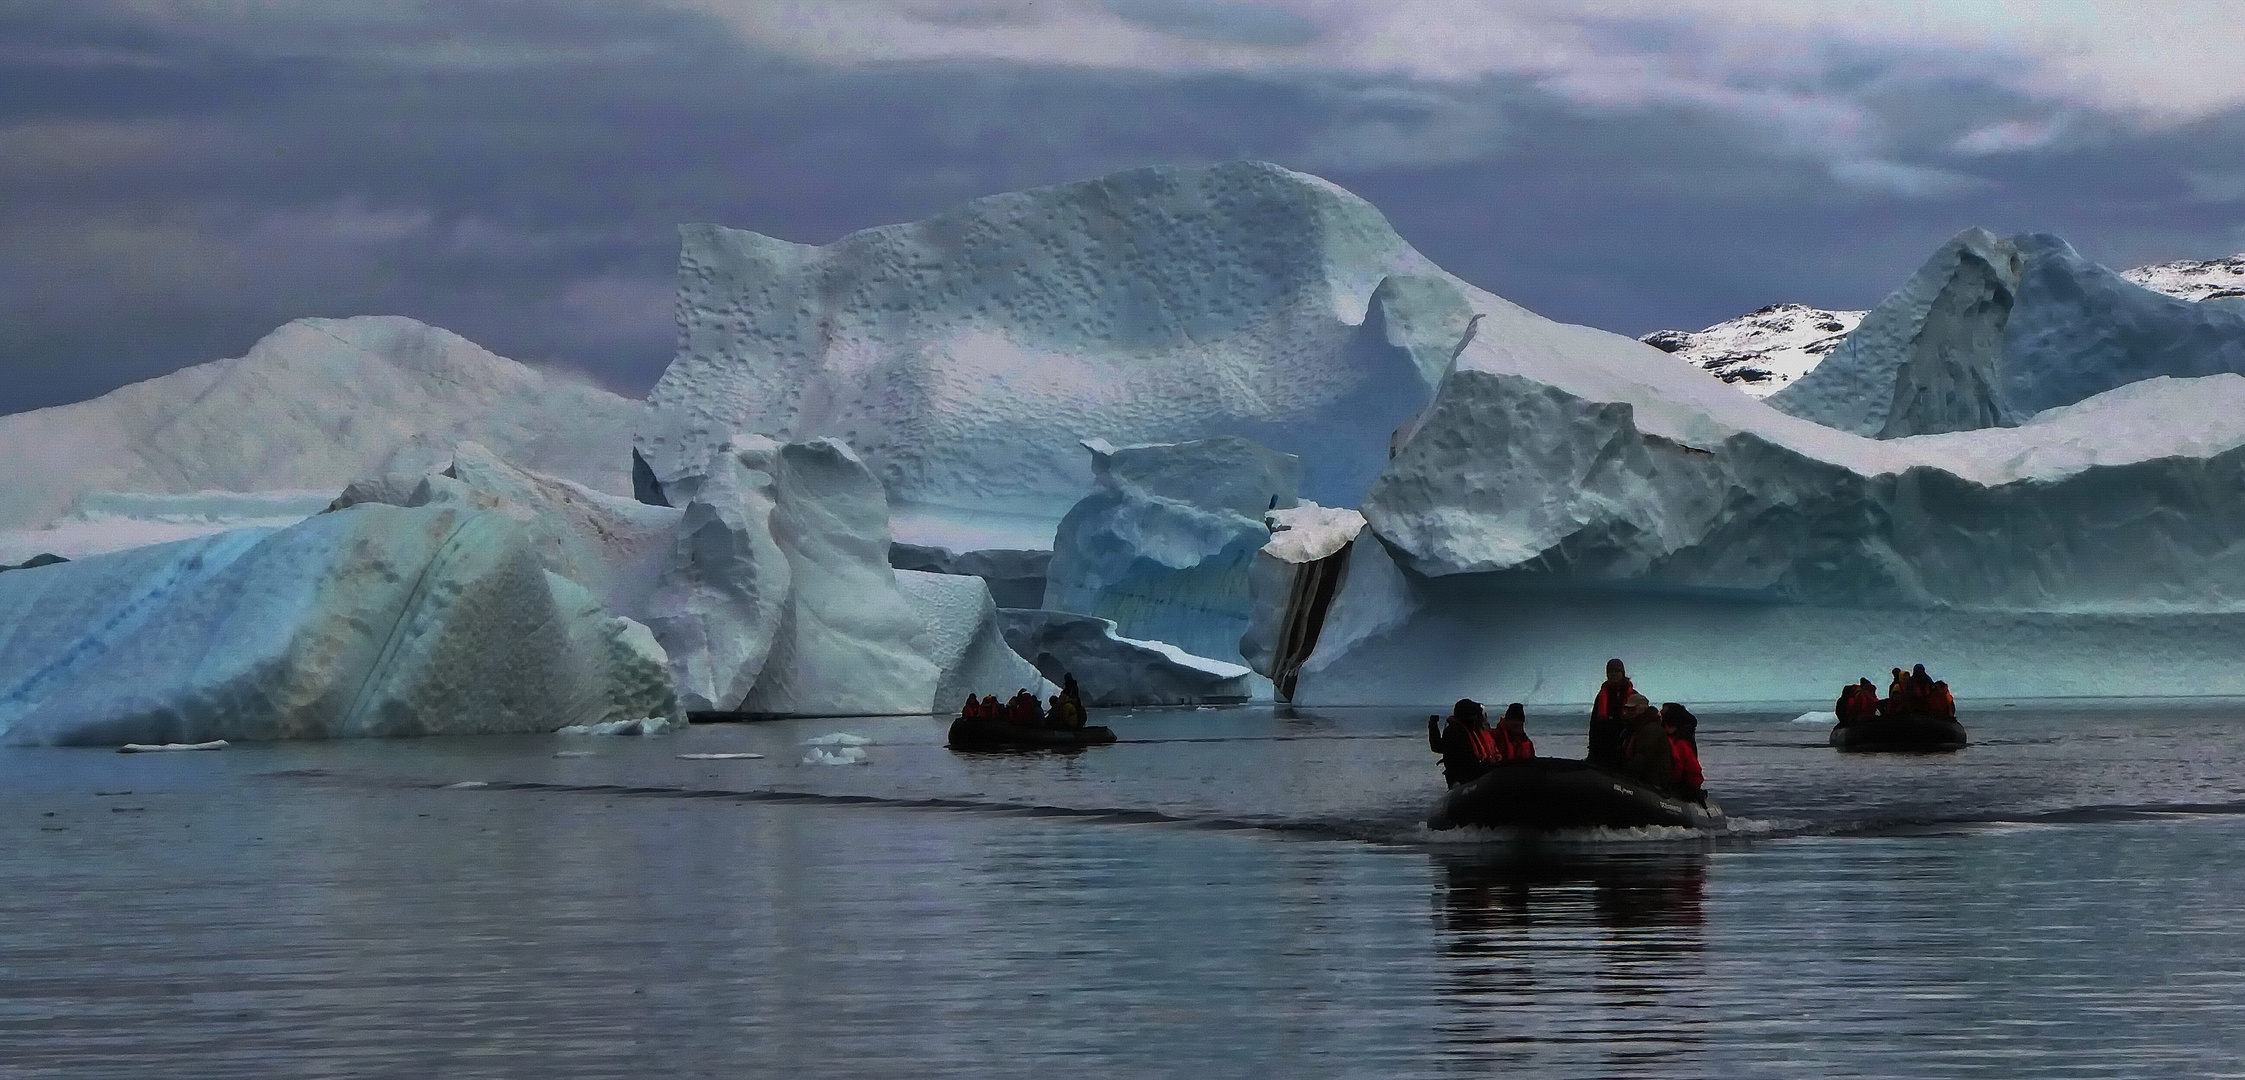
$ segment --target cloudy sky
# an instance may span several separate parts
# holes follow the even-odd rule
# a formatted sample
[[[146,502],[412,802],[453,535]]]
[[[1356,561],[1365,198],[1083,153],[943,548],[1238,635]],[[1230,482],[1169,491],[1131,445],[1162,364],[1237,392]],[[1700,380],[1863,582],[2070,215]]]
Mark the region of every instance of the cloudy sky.
[[[971,197],[1149,164],[1262,158],[1329,177],[1380,205],[1404,236],[1454,273],[1548,315],[1630,333],[1704,325],[1774,301],[1868,307],[1960,227],[2057,232],[2110,266],[2245,250],[2245,23],[2223,2],[2109,3],[1859,0],[540,0],[0,0],[0,413],[76,400],[191,363],[239,354],[274,325],[305,315],[406,314],[453,329],[516,359],[577,369],[624,393],[641,394],[666,364],[676,337],[670,300],[678,221],[715,221],[809,243],[927,214]]]

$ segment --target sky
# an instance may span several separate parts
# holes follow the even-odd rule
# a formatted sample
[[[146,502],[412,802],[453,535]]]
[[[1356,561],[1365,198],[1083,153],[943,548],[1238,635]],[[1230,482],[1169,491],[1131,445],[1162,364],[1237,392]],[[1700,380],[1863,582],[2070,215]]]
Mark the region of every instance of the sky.
[[[74,401],[195,363],[236,355],[294,317],[402,313],[461,333],[506,357],[583,374],[624,394],[644,394],[676,348],[672,290],[679,222],[715,222],[808,243],[927,215],[971,198],[1148,165],[1258,158],[1330,178],[1380,206],[1404,237],[1453,273],[1543,314],[1629,334],[1700,327],[1775,302],[1868,308],[1961,228],[2053,232],[2112,267],[2245,251],[2245,24],[2225,2],[2107,3],[1862,0],[617,0],[0,0],[0,414]]]

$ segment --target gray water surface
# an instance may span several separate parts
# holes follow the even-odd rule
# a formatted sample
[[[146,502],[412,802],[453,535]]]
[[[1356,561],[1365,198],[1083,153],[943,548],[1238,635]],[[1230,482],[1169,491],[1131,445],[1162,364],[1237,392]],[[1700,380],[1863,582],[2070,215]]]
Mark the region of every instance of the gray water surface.
[[[245,746],[214,753],[126,756],[87,750],[0,750],[0,1077],[63,1076],[1552,1076],[2245,1076],[2245,709],[2233,702],[1971,712],[1972,749],[1935,758],[1838,756],[1791,713],[1703,714],[1702,758],[1735,832],[1582,835],[1552,842],[1428,833],[1416,823],[1439,784],[1419,713],[1365,709],[1286,717],[1267,706],[1100,715],[1128,741],[1075,754],[953,755],[932,717],[705,727],[654,739],[507,737]],[[804,740],[840,731],[869,738],[864,765],[806,764]],[[1545,753],[1579,754],[1579,719],[1530,716]],[[757,760],[683,761],[693,752],[764,752]]]

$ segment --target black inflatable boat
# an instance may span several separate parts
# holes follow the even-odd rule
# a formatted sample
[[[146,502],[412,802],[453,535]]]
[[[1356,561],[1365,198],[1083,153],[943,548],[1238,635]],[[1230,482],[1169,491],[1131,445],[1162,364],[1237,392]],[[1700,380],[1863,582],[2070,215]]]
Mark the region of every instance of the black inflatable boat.
[[[1836,749],[1846,752],[1942,752],[1959,750],[1969,744],[1965,730],[1956,720],[1921,714],[1879,718],[1835,726],[1830,733],[1829,744]]]
[[[1066,730],[1023,726],[1007,722],[960,717],[949,728],[947,746],[955,750],[1060,749],[1115,743],[1117,737],[1108,727],[1088,726],[1080,729]]]
[[[1720,827],[1725,819],[1719,806],[1710,798],[1704,805],[1671,796],[1634,780],[1572,759],[1535,758],[1499,765],[1481,777],[1448,791],[1430,810],[1426,823],[1430,829],[1445,830],[1463,826],[1506,827],[1546,830],[1566,828],[1672,826],[1700,829]]]

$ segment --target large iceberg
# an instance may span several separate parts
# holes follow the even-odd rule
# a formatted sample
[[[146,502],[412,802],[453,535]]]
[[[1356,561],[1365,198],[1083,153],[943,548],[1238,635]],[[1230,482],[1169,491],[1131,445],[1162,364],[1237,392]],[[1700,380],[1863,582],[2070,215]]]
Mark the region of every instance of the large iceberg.
[[[502,515],[445,507],[364,506],[279,529],[247,529],[0,575],[0,742],[71,745],[539,731],[678,712],[663,652],[645,627],[607,612],[586,589],[545,569],[518,524]]]
[[[1070,510],[1058,527],[1042,607],[1109,619],[1125,637],[1166,641],[1194,654],[1234,663],[1252,608],[1248,593],[1248,565],[1269,538],[1264,512],[1296,505],[1301,460],[1232,435],[1183,443],[1115,447],[1094,439],[1085,443],[1093,461],[1094,489]]]
[[[1159,167],[976,201],[923,222],[864,230],[820,248],[703,224],[683,228],[680,273],[681,350],[649,397],[654,412],[636,439],[644,497],[681,504],[675,488],[736,430],[794,439],[835,435],[859,450],[888,488],[899,541],[951,549],[1038,548],[1093,481],[1079,439],[1132,445],[1237,434],[1302,458],[1304,495],[1335,505],[1354,504],[1381,469],[1393,431],[1422,408],[1477,309],[1459,284],[1403,242],[1375,208],[1330,183],[1259,162],[1234,162],[1206,168]],[[1029,541],[939,539],[995,519],[1026,522]]]
[[[585,587],[611,609],[644,623],[661,645],[687,711],[793,715],[915,714],[947,710],[968,687],[987,694],[1035,684],[1035,669],[1004,650],[988,588],[976,577],[929,582],[889,567],[885,503],[879,482],[849,448],[831,439],[792,444],[745,434],[725,442],[696,470],[683,507],[651,506],[515,467],[480,445],[463,443],[441,473],[372,477],[351,484],[336,504],[455,505],[498,514],[515,521],[544,567]]]
[[[2227,304],[2194,302],[2157,292],[2083,258],[2065,241],[2045,233],[2002,237],[1971,228],[1948,242],[1816,367],[1768,399],[1774,408],[1844,430],[1885,438],[2005,425],[2145,379],[2245,372],[2245,313]]]
[[[473,439],[530,468],[623,495],[630,492],[628,444],[642,405],[566,375],[544,372],[492,354],[459,336],[403,317],[296,320],[270,333],[239,358],[206,363],[129,386],[89,401],[0,417],[0,456],[9,461],[9,481],[0,488],[0,530],[40,529],[64,516],[89,493],[331,492],[370,473],[421,471],[444,463],[456,442]],[[80,505],[80,516],[102,516],[107,506]],[[75,549],[115,548],[96,539]],[[147,542],[145,529],[131,539]]]

